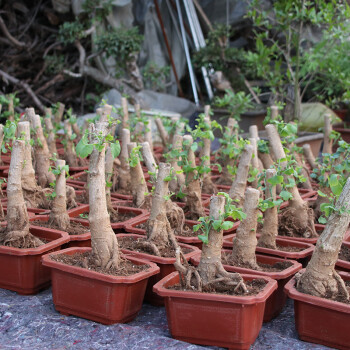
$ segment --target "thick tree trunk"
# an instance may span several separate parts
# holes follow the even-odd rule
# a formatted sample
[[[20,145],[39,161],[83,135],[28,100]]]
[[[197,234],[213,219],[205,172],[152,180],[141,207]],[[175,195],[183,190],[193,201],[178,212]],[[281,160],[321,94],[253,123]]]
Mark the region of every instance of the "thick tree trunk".
[[[251,161],[251,165],[253,169],[257,169],[259,172],[260,173],[262,169],[260,169],[259,161],[258,156],[257,143],[257,139],[255,138],[249,138],[250,143],[253,147],[253,152]],[[257,188],[258,186],[258,177],[257,175],[251,184],[253,188]]]
[[[153,247],[153,251],[158,255],[160,255],[159,250],[168,247],[179,248],[175,238],[174,233],[167,218],[166,205],[168,193],[168,186],[169,182],[164,179],[169,176],[171,167],[169,163],[160,163],[157,180],[153,197],[151,211],[149,219],[147,222],[147,242]]]
[[[236,236],[233,242],[232,259],[235,265],[255,269],[259,269],[259,268],[256,262],[255,250],[257,245],[256,232],[257,227],[258,205],[260,193],[258,190],[251,188],[247,188],[245,195],[245,198],[243,210],[246,215],[246,218],[242,220],[237,230]]]
[[[105,186],[105,145],[102,151],[100,152],[94,149],[90,156],[89,177],[89,217],[91,236],[91,243],[96,265],[103,268],[118,267],[120,259],[118,244],[114,231],[111,227],[109,215],[107,210]],[[107,133],[108,123],[96,123],[96,127],[91,124],[90,135],[90,143],[97,143],[99,134],[105,137]]]
[[[118,190],[127,191],[129,191],[131,182],[130,173],[129,159],[128,152],[127,144],[131,143],[130,142],[130,131],[127,129],[123,129],[122,131],[121,142],[121,150],[120,159],[121,165],[119,169],[118,188]]]
[[[264,219],[263,228],[261,232],[261,235],[258,241],[258,246],[273,249],[277,249],[276,242],[276,237],[278,234],[278,219],[277,206],[267,209],[264,214]],[[272,169],[268,169],[266,172],[265,185],[265,199],[269,199],[272,201],[276,201],[276,186],[269,183],[268,180],[276,175],[276,170]]]
[[[39,115],[34,115],[31,120],[31,124],[35,131],[35,148],[34,146],[35,152],[35,171],[38,178],[38,183],[42,188],[49,187],[50,183],[51,183],[55,180],[55,176],[49,171],[50,165],[50,153],[47,144],[46,139],[44,135]]]
[[[182,170],[180,166],[178,164],[179,161],[181,161],[181,157],[177,158],[171,159],[170,163],[176,174],[176,179],[170,181],[169,186],[170,191],[176,193],[177,193],[181,190],[184,190],[185,186],[185,177],[184,173],[180,172]],[[180,152],[182,151],[182,147],[183,137],[180,135],[175,135],[173,139],[173,144],[172,149]]]
[[[62,121],[63,113],[64,115],[65,105],[60,102],[58,102],[58,107],[54,116],[54,120],[56,124],[58,124]]]
[[[133,202],[136,207],[140,207],[144,204],[146,197],[148,194],[148,190],[141,164],[140,163],[140,158],[137,163],[133,168],[130,164],[130,176],[132,180],[131,183],[131,189],[133,197]],[[130,158],[133,149],[137,147],[137,144],[134,142],[127,144],[128,153]]]
[[[148,142],[151,150],[153,154],[153,145],[152,128],[152,124],[151,119],[148,119],[148,124],[143,127],[145,127],[144,138],[145,142]]]
[[[234,200],[238,200],[238,205],[243,205],[244,199],[244,195],[246,187],[250,164],[254,150],[252,145],[247,144],[241,155],[236,175],[229,192],[230,197]]]
[[[107,209],[110,214],[115,211],[112,205],[111,194],[111,187],[113,172],[113,159],[112,155],[111,148],[110,146],[107,146],[105,158],[105,171],[106,185],[105,189],[106,193],[106,197]]]
[[[330,115],[326,115],[325,117],[324,115],[324,136],[323,149],[322,153],[327,154],[331,154],[332,152],[332,146],[333,142],[331,138],[330,138],[332,130],[331,117]]]
[[[299,236],[307,238],[316,237],[318,236],[315,229],[314,222],[314,217],[313,210],[309,208],[307,203],[302,199],[296,186],[294,186],[288,189],[292,196],[289,207],[284,209],[279,223],[279,230],[290,236]],[[268,136],[270,145],[277,160],[286,159],[286,156],[278,133],[274,125],[268,124],[270,125],[266,125],[266,129]],[[285,161],[280,163],[283,168],[287,167],[287,162]],[[286,176],[284,180],[288,184],[288,179]]]
[[[349,177],[335,206],[336,208],[329,218],[325,229],[317,241],[316,247],[311,259],[304,273],[298,276],[297,288],[300,292],[326,298],[335,299],[340,296],[349,301],[349,294],[344,282],[335,270],[335,266],[345,233],[347,231],[350,219],[350,200],[350,179]]]
[[[166,130],[165,129],[161,119],[160,118],[156,118],[155,121],[157,128],[161,138],[164,149],[163,153],[167,148],[169,140],[169,136]]]
[[[67,210],[67,206],[66,201],[67,203],[66,192],[66,174],[64,170],[61,170],[61,172],[58,176],[57,174],[55,191],[57,196],[53,200],[52,207],[49,218],[49,224],[56,226],[61,230],[66,231],[70,225],[70,221]],[[61,169],[65,166],[66,162],[63,160],[56,160],[56,168]]]
[[[155,183],[156,182],[157,174],[157,165],[155,160],[150,146],[148,142],[147,141],[143,143],[141,143],[142,148],[141,149],[143,160],[149,172],[152,173],[151,177],[152,183]]]
[[[30,234],[29,229],[29,220],[26,206],[23,195],[21,184],[22,180],[21,179],[24,157],[25,141],[20,140],[16,140],[13,145],[7,185],[7,196],[8,200],[7,205],[7,229],[0,239],[0,244],[21,248],[30,248],[39,246],[44,244],[40,239]]]
[[[46,131],[48,135],[47,138],[47,142],[50,154],[51,154],[52,157],[55,153],[56,155],[58,154],[57,149],[54,130],[52,123],[51,114],[51,108],[48,108],[47,111],[47,115],[44,120],[45,121],[45,125]]]
[[[201,191],[200,180],[196,170],[192,170],[186,174],[186,206],[185,211],[187,210],[191,213],[194,220],[198,220],[199,217],[204,217],[204,209],[202,204]],[[196,167],[196,162],[194,153],[191,148],[193,141],[192,136],[186,135],[182,137],[185,144],[186,142],[186,147],[188,154],[188,162],[191,167]]]
[[[123,116],[122,114],[121,130],[125,129],[129,129],[129,117],[128,106],[128,102],[126,98],[122,97],[121,100],[122,110]]]
[[[311,148],[309,144],[304,144],[303,146],[303,150],[305,158],[309,165],[310,165],[311,169],[312,170],[316,168],[317,168],[317,164],[314,156],[312,152]]]
[[[71,167],[78,167],[79,165],[78,159],[75,150],[74,143],[71,139],[72,135],[72,126],[69,121],[70,120],[66,120],[64,121],[65,135],[66,142],[65,153],[65,157],[64,155],[67,164]]]

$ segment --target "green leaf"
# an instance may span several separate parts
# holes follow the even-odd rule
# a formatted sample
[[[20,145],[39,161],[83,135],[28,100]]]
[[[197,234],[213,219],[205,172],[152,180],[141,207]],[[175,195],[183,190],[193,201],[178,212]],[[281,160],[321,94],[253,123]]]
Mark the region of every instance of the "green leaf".
[[[231,229],[233,227],[234,223],[230,221],[224,221],[222,224],[222,229],[225,231]]]
[[[283,176],[279,175],[276,175],[274,176],[269,179],[268,180],[269,183],[275,186],[275,185],[280,184],[283,182]]]
[[[198,235],[198,237],[204,244],[208,244],[209,240],[208,242],[208,237],[204,235]]]
[[[77,150],[77,155],[82,158],[85,158],[91,154],[93,150],[94,146],[91,144],[87,144],[79,148],[79,153]]]
[[[191,146],[191,150],[194,152],[196,152],[196,151],[198,148],[198,143],[194,142]]]
[[[327,219],[321,216],[320,218],[319,216],[318,222],[321,224],[326,224],[327,223]]]
[[[285,201],[287,201],[293,198],[292,194],[288,191],[283,190],[283,191],[280,192],[280,197]]]
[[[201,228],[202,224],[198,224],[193,226],[193,231],[196,232]]]
[[[217,231],[221,228],[222,221],[220,220],[214,220],[212,224],[213,228]]]
[[[319,196],[323,197],[327,197],[327,195],[319,190],[317,192]]]
[[[121,149],[119,141],[116,141],[116,143],[111,143],[110,145],[111,149],[112,157],[115,158],[119,156]]]

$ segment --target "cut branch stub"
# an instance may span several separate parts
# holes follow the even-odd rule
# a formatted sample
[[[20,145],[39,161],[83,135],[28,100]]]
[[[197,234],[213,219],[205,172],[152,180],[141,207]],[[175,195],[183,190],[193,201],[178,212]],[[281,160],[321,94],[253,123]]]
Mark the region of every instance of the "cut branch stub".
[[[45,126],[48,135],[47,138],[47,142],[50,154],[53,156],[55,153],[56,155],[58,154],[57,149],[54,130],[52,123],[51,115],[51,111],[45,119],[44,118]]]
[[[148,119],[148,124],[146,125],[145,123],[144,127],[145,131],[144,134],[144,138],[145,142],[148,142],[150,146],[151,151],[153,152],[153,145],[152,128],[152,124],[151,119]]]
[[[260,139],[259,136],[258,132],[258,128],[257,125],[251,125],[249,128],[249,132],[250,138],[254,138],[258,140]]]
[[[65,108],[65,105],[60,102],[58,102],[58,107],[54,116],[55,123],[59,124],[61,122]]]
[[[121,125],[122,129],[128,128],[129,126],[129,117],[128,106],[128,102],[126,98],[124,97],[121,98],[122,111],[123,115],[122,117],[122,121]]]
[[[123,129],[121,135],[121,146],[120,161],[121,165],[119,169],[118,184],[118,188],[125,191],[129,190],[131,181],[130,176],[130,168],[128,159],[129,159],[127,146],[130,142],[130,131],[127,129]]]
[[[317,168],[317,164],[314,156],[310,146],[309,144],[304,144],[303,146],[303,150],[305,158],[309,165],[310,165],[311,169],[313,169]]]
[[[65,134],[66,144],[65,155],[65,159],[67,163],[70,167],[76,167],[79,165],[74,145],[72,138],[72,126],[69,120],[65,120],[64,122]]]
[[[92,249],[95,259],[96,266],[109,269],[111,266],[118,267],[119,263],[119,251],[117,239],[110,223],[110,218],[107,210],[105,184],[105,143],[103,149],[99,152],[95,147],[90,155],[89,176],[89,217],[91,236],[91,243]],[[107,136],[108,123],[96,123],[96,128],[92,123],[90,126],[89,143],[95,144],[99,142],[98,136],[103,137]]]
[[[170,163],[176,174],[176,179],[171,180],[169,184],[169,188],[171,192],[175,192],[175,193],[179,192],[182,187],[182,190],[185,186],[185,176],[183,172],[179,172],[182,170],[180,166],[178,164],[179,161],[181,161],[181,157],[177,158],[175,158],[171,159]],[[181,135],[175,134],[173,140],[173,144],[172,149],[181,152],[182,150],[183,137]]]
[[[257,226],[258,206],[260,193],[258,190],[251,188],[247,188],[245,195],[244,205],[243,210],[246,215],[246,218],[242,220],[237,230],[236,236],[233,242],[232,259],[234,261],[235,265],[255,269],[259,268],[256,262],[255,250],[257,245],[256,232]]]
[[[238,200],[238,203],[243,204],[244,198],[244,193],[246,188],[249,170],[250,163],[252,158],[252,156],[254,149],[252,145],[247,144],[244,149],[241,155],[236,175],[229,192],[230,197],[234,200]]]
[[[167,145],[169,140],[169,136],[167,132],[164,127],[162,120],[160,118],[156,118],[155,121],[157,127],[163,144],[164,149],[165,148],[167,148]]]
[[[138,159],[137,163],[134,167],[130,165],[130,176],[132,180],[131,183],[131,189],[133,197],[133,202],[136,207],[140,207],[144,204],[146,196],[148,192],[147,186],[142,168],[139,157],[137,155]],[[127,146],[129,157],[132,155],[132,152],[138,145],[134,142],[127,144]]]
[[[301,292],[321,297],[336,299],[340,296],[349,301],[349,293],[344,282],[335,270],[335,265],[344,237],[349,225],[350,217],[350,178],[348,178],[346,183],[340,196],[336,203],[334,211],[329,218],[326,226],[323,232],[317,242],[315,250],[309,263],[304,273],[298,276],[297,289]]]

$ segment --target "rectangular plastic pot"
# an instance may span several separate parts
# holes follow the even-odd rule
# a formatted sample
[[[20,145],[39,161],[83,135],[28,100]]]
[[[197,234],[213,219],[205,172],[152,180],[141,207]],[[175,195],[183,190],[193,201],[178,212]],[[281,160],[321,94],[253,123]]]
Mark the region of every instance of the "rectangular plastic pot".
[[[86,232],[86,233],[74,235],[70,235],[68,232],[69,240],[69,242],[68,242],[62,246],[62,248],[79,247],[91,247],[91,232]],[[78,215],[85,211],[86,211],[86,204],[85,207],[83,206],[75,208],[68,212],[71,221],[77,221],[73,218]],[[30,221],[34,221],[38,220],[40,221],[47,222],[49,219],[49,215],[36,215],[35,217],[31,218],[30,217]]]
[[[256,246],[256,253],[259,253],[261,255],[265,255],[283,258],[284,259],[295,260],[302,264],[303,267],[305,267],[309,261],[315,248],[316,247],[312,244],[290,240],[284,239],[285,238],[276,237],[276,242],[277,246],[302,248],[303,250],[297,252],[280,250],[276,249],[267,248]],[[233,248],[233,240],[236,234],[232,234],[224,237],[223,246],[225,248]],[[255,236],[259,239],[260,237],[260,233]]]
[[[293,277],[295,273],[302,269],[302,265],[297,262],[292,260],[288,260],[292,265],[286,269],[282,271],[278,272],[267,272],[227,265],[223,265],[226,271],[233,272],[237,272],[241,274],[251,274],[261,276],[265,276],[275,280],[278,282],[278,287],[267,300],[266,303],[264,315],[264,322],[268,322],[275,317],[279,315],[283,308],[286,302],[287,298],[283,290],[286,283]],[[284,259],[256,254],[257,262],[264,264],[273,265],[274,263],[286,261]],[[197,253],[194,257],[191,258],[191,262],[196,266],[198,266],[200,259],[200,254]],[[221,252],[230,252],[230,250],[224,250]]]
[[[65,315],[73,315],[84,318],[104,324],[123,323],[131,321],[141,309],[148,278],[154,274],[158,273],[159,269],[155,264],[134,257],[126,256],[127,259],[138,265],[144,264],[148,264],[149,268],[131,276],[127,276],[123,277],[107,275],[86,269],[65,264],[51,260],[49,256],[60,254],[72,255],[76,253],[82,253],[87,251],[91,251],[91,248],[69,248],[53,254],[48,254],[43,257],[43,265],[51,268],[52,276],[52,288],[53,300],[56,310]]]
[[[35,294],[49,286],[51,281],[50,270],[41,264],[41,256],[47,253],[55,251],[60,249],[63,244],[69,241],[69,235],[65,232],[40,227],[30,226],[30,232],[34,235],[50,242],[37,248],[21,249],[4,246],[0,246],[0,288],[7,289],[25,295]]]
[[[165,303],[169,330],[173,338],[190,343],[225,347],[231,349],[249,349],[250,345],[254,343],[262,326],[265,304],[267,299],[277,287],[276,281],[260,276],[246,275],[242,275],[245,281],[261,278],[267,281],[265,288],[258,294],[254,296],[235,296],[205,293],[167,289],[179,282],[179,275],[177,271],[160,280],[154,287],[154,291],[165,299]]]
[[[350,272],[350,262],[345,260],[338,259],[336,263],[336,269],[341,271]],[[350,249],[350,242],[344,240],[342,244]],[[347,237],[347,240],[349,240],[349,237]]]
[[[295,322],[296,328],[300,339],[304,341],[315,343],[338,349],[346,350],[350,350],[350,334],[349,330],[350,318],[350,305],[323,298],[301,293],[295,289],[295,277],[285,285],[285,291],[290,298],[294,300]],[[340,272],[341,277],[345,280],[350,281],[350,273]]]
[[[151,304],[157,306],[164,306],[164,299],[155,293],[153,291],[153,286],[159,281],[166,276],[175,271],[174,264],[176,260],[175,258],[167,258],[159,257],[152,255],[144,253],[135,252],[130,250],[124,249],[120,250],[125,254],[131,255],[144,260],[150,261],[157,264],[160,269],[159,273],[151,277],[148,282],[146,291],[145,296],[145,300]],[[188,245],[179,243],[180,247],[191,249],[191,252],[184,255],[188,262],[191,258],[191,257],[198,253],[199,249],[193,246]],[[139,238],[145,238],[145,236],[133,234],[117,234],[116,236],[118,240],[123,237],[134,237],[135,240]]]

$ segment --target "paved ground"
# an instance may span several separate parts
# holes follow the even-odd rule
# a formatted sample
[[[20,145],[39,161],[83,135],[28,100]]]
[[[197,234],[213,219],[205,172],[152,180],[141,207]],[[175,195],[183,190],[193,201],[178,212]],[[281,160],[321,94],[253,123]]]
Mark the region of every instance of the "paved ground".
[[[172,339],[169,334],[164,307],[154,307],[145,303],[137,318],[128,324],[117,324],[110,326],[106,326],[80,318],[63,316],[55,311],[52,301],[51,289],[42,292],[35,296],[22,296],[12,292],[0,289],[0,350],[12,349],[27,350],[52,350],[56,349],[99,350],[116,349],[120,350],[155,349],[184,349],[188,350],[211,349],[220,349],[213,347],[204,347],[186,343]],[[264,324],[259,336],[251,349],[258,350],[276,349],[281,350],[302,350],[329,349],[322,346],[303,342],[298,340],[294,325],[293,301],[289,301],[281,315],[268,324]]]

